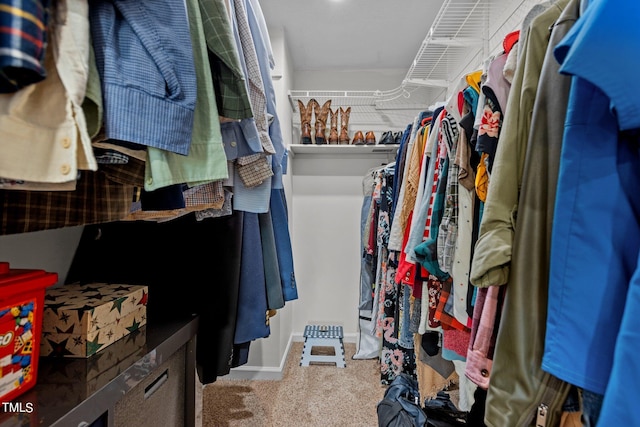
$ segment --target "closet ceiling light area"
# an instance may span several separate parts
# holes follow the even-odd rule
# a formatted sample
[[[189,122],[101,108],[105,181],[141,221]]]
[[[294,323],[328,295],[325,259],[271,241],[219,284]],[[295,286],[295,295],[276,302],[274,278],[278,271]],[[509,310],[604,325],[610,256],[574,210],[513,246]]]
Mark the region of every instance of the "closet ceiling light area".
[[[463,73],[479,68],[483,60],[498,50],[503,37],[518,26],[524,14],[536,0],[404,0],[400,1],[378,0],[321,0],[298,2],[287,0],[269,0],[261,3],[268,26],[283,29],[291,60],[294,74],[301,72],[351,73],[376,71],[394,73],[399,79],[390,87],[374,87],[363,90],[348,90],[355,88],[333,87],[295,88],[288,93],[292,111],[297,112],[297,99],[306,104],[312,97],[321,102],[332,99],[332,107],[353,106],[352,120],[364,124],[374,123],[402,127],[412,120],[417,111],[445,99],[448,91]],[[294,126],[299,125],[299,121],[294,114]]]
[[[292,60],[294,71],[305,70],[328,71],[336,70],[345,71],[380,69],[407,69],[426,34],[444,0],[404,0],[400,1],[378,0],[323,0],[303,1],[281,0],[267,0],[260,3],[268,25],[283,28]]]

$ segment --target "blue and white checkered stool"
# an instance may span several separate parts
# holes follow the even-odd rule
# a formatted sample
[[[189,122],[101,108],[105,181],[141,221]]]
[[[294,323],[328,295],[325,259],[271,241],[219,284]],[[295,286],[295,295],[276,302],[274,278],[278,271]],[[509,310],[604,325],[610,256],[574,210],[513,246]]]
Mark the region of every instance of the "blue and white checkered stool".
[[[309,362],[326,362],[335,363],[336,367],[345,368],[346,366],[344,354],[343,337],[343,330],[342,326],[312,325],[306,325],[304,333],[305,340],[300,366],[309,366]],[[312,355],[312,348],[317,346],[334,347],[334,355]]]

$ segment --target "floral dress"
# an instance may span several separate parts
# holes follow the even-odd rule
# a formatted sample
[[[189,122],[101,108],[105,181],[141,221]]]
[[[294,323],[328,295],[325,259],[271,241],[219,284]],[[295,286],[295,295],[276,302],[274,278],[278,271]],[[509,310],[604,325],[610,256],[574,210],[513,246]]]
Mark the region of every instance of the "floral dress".
[[[378,206],[377,237],[377,243],[379,251],[379,263],[376,278],[378,314],[377,312],[376,332],[382,339],[382,349],[380,358],[381,378],[381,383],[388,385],[402,372],[415,376],[416,372],[415,354],[413,349],[401,346],[398,337],[401,332],[397,330],[406,322],[396,321],[409,313],[410,307],[404,307],[403,300],[404,300],[403,289],[396,284],[395,277],[399,252],[389,250],[388,245],[391,226],[391,218],[390,214],[393,201],[393,171],[385,168],[380,171],[377,178],[373,197]]]

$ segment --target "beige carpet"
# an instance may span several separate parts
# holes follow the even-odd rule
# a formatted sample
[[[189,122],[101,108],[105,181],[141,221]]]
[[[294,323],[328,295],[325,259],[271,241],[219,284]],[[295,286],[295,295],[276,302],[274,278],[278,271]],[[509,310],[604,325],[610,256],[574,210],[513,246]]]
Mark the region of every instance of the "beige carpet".
[[[279,426],[288,427],[371,427],[377,425],[376,403],[382,399],[385,389],[380,383],[379,360],[355,360],[351,359],[356,350],[355,344],[345,343],[346,368],[338,368],[333,364],[313,364],[307,367],[299,366],[303,343],[294,341],[290,350],[283,374],[283,379],[279,381],[239,380],[220,379],[204,388],[203,397],[203,427],[275,427]]]

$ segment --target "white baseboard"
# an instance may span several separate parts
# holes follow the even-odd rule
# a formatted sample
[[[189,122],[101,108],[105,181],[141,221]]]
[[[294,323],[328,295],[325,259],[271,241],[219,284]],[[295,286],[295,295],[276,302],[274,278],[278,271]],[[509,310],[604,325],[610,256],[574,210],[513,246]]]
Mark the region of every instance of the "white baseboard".
[[[221,379],[240,380],[281,380],[283,376],[283,370],[277,367],[269,367],[247,366],[240,366],[232,369],[228,375],[221,377]]]
[[[231,369],[230,374],[220,377],[221,379],[242,380],[281,380],[283,376],[284,367],[292,345],[292,342],[304,342],[304,337],[303,333],[292,333],[289,338],[285,351],[278,367],[250,366],[245,365]],[[357,333],[345,333],[343,339],[344,342],[353,343],[357,343],[358,335]]]

